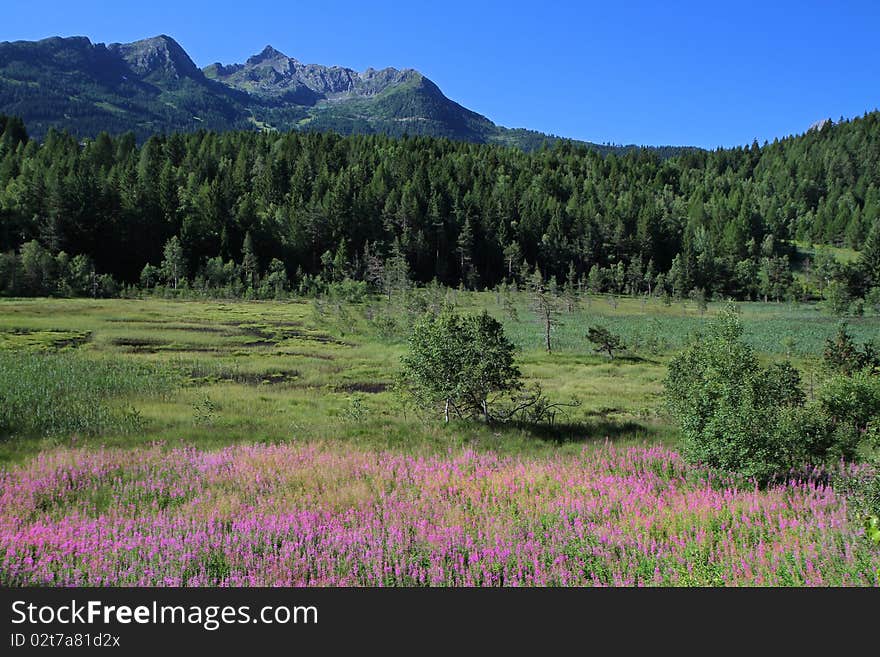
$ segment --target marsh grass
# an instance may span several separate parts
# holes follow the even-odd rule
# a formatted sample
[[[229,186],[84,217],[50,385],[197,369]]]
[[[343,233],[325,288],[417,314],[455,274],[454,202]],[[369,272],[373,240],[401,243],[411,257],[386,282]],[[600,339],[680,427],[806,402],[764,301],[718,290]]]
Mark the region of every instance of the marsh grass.
[[[329,304],[318,314],[310,301],[184,301],[161,299],[0,299],[0,390],[4,437],[0,442],[0,464],[20,461],[55,444],[138,448],[158,441],[170,447],[216,448],[234,444],[332,441],[358,448],[433,453],[459,447],[486,449],[505,454],[540,455],[570,451],[595,443],[676,445],[676,432],[663,413],[661,393],[669,359],[722,305],[712,303],[703,316],[693,303],[623,298],[587,297],[573,313],[562,313],[552,355],[542,349],[541,327],[532,317],[524,295],[514,296],[518,317],[512,320],[496,294],[447,291],[443,295],[466,313],[484,308],[505,324],[505,330],[518,347],[517,359],[527,384],[538,382],[553,401],[576,399],[582,403],[549,427],[463,425],[420,419],[404,407],[390,388],[406,348],[405,318],[410,311],[374,299],[358,304]],[[748,338],[768,363],[789,355],[804,374],[805,386],[820,385],[822,343],[836,330],[837,320],[806,304],[739,304]],[[594,352],[585,337],[587,327],[600,322],[622,336],[629,349],[612,360]],[[866,317],[850,321],[851,332],[861,341],[879,332],[878,317]],[[405,329],[390,332],[372,316],[396,319]]]
[[[174,385],[172,376],[162,368],[132,361],[89,357],[73,350],[56,353],[21,349],[0,351],[0,436],[35,437],[51,437],[91,436],[107,433],[131,434],[144,430],[143,418],[137,409],[113,402],[132,397],[160,397],[170,392]]]

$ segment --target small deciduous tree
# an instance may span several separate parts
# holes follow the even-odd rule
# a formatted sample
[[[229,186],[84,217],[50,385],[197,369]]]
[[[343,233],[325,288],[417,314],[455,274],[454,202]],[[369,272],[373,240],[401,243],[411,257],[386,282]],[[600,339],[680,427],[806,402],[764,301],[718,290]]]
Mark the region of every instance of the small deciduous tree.
[[[186,264],[182,246],[176,234],[168,240],[163,249],[163,259],[160,269],[165,280],[176,290],[181,280],[186,277]]]
[[[391,251],[382,268],[382,283],[383,291],[387,296],[389,302],[394,295],[405,295],[411,286],[409,264],[398,240],[396,238],[392,245]]]
[[[365,243],[361,258],[361,262],[363,269],[362,275],[363,279],[373,290],[382,291],[385,274],[384,262],[373,245],[369,241]]]
[[[793,284],[793,277],[787,256],[767,256],[762,259],[759,274],[760,288],[765,300],[772,298],[778,302],[786,296]]]
[[[511,281],[515,280],[515,272],[517,272],[522,263],[522,251],[518,242],[514,241],[505,246],[503,253],[505,263],[507,270],[507,280]]]
[[[69,281],[73,292],[78,295],[88,295],[93,293],[93,281],[95,277],[95,268],[94,264],[89,256],[82,254],[78,254],[71,259],[69,267]],[[158,270],[155,271],[158,279]]]
[[[708,308],[708,303],[706,293],[703,288],[694,288],[689,294],[689,298],[694,302],[702,317]]]
[[[159,268],[147,263],[142,270],[139,279],[141,287],[147,289],[155,287],[158,282],[161,273]]]
[[[589,271],[587,281],[588,291],[593,294],[599,294],[603,292],[605,287],[605,277],[603,269],[598,264],[594,264]]]
[[[273,258],[270,262],[265,283],[269,286],[273,293],[277,297],[281,297],[288,287],[289,282],[285,266],[283,262],[277,258]]]
[[[825,287],[823,291],[824,304],[830,313],[839,317],[845,316],[849,313],[853,299],[848,287],[845,283],[838,280],[831,280]]]
[[[862,370],[850,376],[835,376],[823,386],[819,396],[819,402],[832,420],[836,431],[842,434],[841,438],[856,443],[865,438],[873,443],[880,441],[880,378],[866,370]]]
[[[504,334],[502,325],[486,312],[473,316],[461,316],[448,307],[436,315],[428,314],[416,323],[409,341],[409,351],[401,358],[402,368],[398,381],[398,389],[412,396],[418,406],[429,412],[442,412],[446,422],[454,415],[463,419],[481,417],[487,422],[493,421],[492,404],[508,393],[521,388],[520,372],[514,361],[515,346]]]
[[[20,259],[24,282],[29,294],[45,294],[50,290],[53,277],[54,260],[49,252],[36,240],[32,240],[22,245],[20,251]]]

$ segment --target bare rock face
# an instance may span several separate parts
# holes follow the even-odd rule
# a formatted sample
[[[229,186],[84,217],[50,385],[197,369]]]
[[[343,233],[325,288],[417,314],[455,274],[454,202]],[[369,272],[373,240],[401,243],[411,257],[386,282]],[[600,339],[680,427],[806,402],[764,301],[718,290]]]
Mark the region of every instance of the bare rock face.
[[[358,74],[350,69],[338,67],[328,67],[314,64],[304,65],[299,64],[295,73],[306,85],[317,93],[328,96],[336,94],[342,94],[354,91],[358,80]]]
[[[252,56],[247,61],[247,65],[256,66],[265,63],[281,62],[285,67],[289,68],[289,63],[297,61],[280,52],[270,45],[267,45],[260,53]]]
[[[166,80],[177,80],[185,78],[202,79],[203,74],[180,45],[173,39],[165,35],[155,37],[125,44],[114,43],[107,47],[110,51],[118,53],[128,64],[135,73],[148,79],[155,78]]]
[[[219,63],[213,64],[204,70],[206,75],[236,89],[264,98],[289,97],[292,91],[303,95],[305,89],[313,93],[313,102],[323,99],[339,99],[346,97],[372,96],[391,87],[403,84],[421,75],[410,69],[401,71],[393,68],[377,70],[371,68],[362,73],[344,67],[302,63],[267,45],[261,52],[248,58],[244,64],[223,65]]]
[[[809,127],[808,131],[821,131],[825,128],[833,125],[833,121],[829,118],[825,118],[814,123]]]

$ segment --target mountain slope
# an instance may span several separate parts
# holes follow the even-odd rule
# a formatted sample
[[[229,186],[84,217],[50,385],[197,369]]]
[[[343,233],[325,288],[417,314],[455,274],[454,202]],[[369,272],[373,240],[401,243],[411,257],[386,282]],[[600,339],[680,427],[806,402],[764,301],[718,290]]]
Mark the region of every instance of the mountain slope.
[[[267,45],[260,53],[251,57],[243,64],[224,65],[217,63],[204,69],[206,76],[259,99],[263,107],[251,108],[269,125],[287,127],[284,113],[273,112],[274,108],[286,109],[291,103],[309,108],[306,117],[298,121],[294,127],[309,130],[331,130],[344,134],[403,134],[440,136],[480,143],[494,141],[500,133],[498,127],[488,119],[448,99],[433,82],[416,70],[388,68],[378,70],[371,68],[361,73],[348,68],[302,63]]]
[[[103,130],[113,133],[132,131],[140,138],[162,131],[189,131],[204,127],[221,130],[247,127],[244,97],[236,98],[232,90],[207,80],[173,39],[162,37],[133,44],[93,44],[84,37],[54,38],[34,42],[0,42],[0,112],[23,117],[33,134],[40,138],[51,126],[85,136],[93,136]]]
[[[532,131],[507,129],[447,98],[433,82],[415,69],[368,69],[360,73],[344,67],[305,64],[269,46],[242,64],[212,64],[201,71],[179,44],[166,34],[130,43],[94,44],[86,37],[54,37],[35,42],[0,42],[0,113],[23,117],[31,134],[41,139],[53,126],[83,136],[132,131],[140,141],[159,132],[188,132],[203,128],[214,130],[254,129],[335,131],[344,134],[430,135],[481,143],[500,143],[530,150],[560,139]],[[635,148],[590,145],[603,151]]]

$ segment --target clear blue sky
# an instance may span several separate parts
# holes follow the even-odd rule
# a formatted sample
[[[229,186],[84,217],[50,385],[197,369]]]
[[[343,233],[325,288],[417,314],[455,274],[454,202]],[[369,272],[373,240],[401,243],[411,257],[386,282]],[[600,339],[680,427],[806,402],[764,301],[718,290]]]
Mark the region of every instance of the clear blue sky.
[[[342,65],[358,70],[388,66],[417,68],[438,84],[447,96],[505,126],[522,127],[597,142],[721,146],[743,144],[802,132],[820,118],[852,117],[880,107],[880,0],[726,2],[665,0],[652,2],[490,2],[449,0],[430,2],[347,1],[219,2],[157,0],[133,2],[74,0],[45,2],[5,0],[0,25],[0,40],[37,39],[54,35],[86,35],[96,42],[126,42],[166,32],[180,42],[198,65],[240,62],[269,44],[304,62]]]

